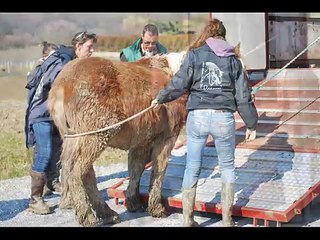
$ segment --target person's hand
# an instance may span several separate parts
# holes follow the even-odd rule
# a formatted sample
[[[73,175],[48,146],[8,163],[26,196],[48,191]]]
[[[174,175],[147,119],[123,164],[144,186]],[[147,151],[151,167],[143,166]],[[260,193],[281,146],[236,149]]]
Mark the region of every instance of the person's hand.
[[[251,94],[252,102],[255,102],[255,94]]]
[[[245,141],[246,143],[254,140],[255,138],[256,140],[256,130],[251,130],[247,128],[246,132]]]
[[[155,99],[153,101],[152,99],[151,106],[154,107],[157,105],[158,105],[158,101],[159,100]]]
[[[41,57],[43,58],[38,59],[37,64],[37,65],[41,65],[45,60],[45,58]]]

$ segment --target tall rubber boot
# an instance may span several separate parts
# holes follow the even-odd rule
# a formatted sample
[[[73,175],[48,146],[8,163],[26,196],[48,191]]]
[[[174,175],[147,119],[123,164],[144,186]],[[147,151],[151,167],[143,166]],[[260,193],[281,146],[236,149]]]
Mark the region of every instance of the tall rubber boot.
[[[46,181],[45,180],[45,174],[32,171],[31,174],[31,197],[29,205],[29,211],[30,211],[36,214],[48,214],[52,213],[52,212],[49,207],[44,201],[42,197],[44,186]]]
[[[234,183],[222,183],[221,191],[221,195],[222,213],[222,222],[223,226],[227,227],[231,227],[235,225],[233,220],[231,216],[232,216],[232,211],[234,199],[235,192]]]
[[[193,217],[195,201],[196,193],[196,187],[189,189],[184,189],[182,192],[183,213],[183,225],[186,227],[196,227],[200,225],[195,221],[194,220],[194,215]]]

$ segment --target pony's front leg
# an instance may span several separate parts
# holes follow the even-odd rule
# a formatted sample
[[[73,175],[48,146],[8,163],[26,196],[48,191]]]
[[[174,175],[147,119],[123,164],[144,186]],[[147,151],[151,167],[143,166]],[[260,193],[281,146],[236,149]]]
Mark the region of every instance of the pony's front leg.
[[[152,154],[152,172],[149,191],[148,210],[149,214],[154,217],[167,217],[168,215],[162,203],[161,198],[162,200],[161,194],[164,177],[168,162],[168,160],[172,150],[177,137],[178,136],[165,139],[167,138],[162,135],[161,139],[157,139],[154,143]]]
[[[143,147],[139,147],[132,149],[129,150],[128,159],[128,164],[129,182],[129,186],[127,187],[126,194],[127,210],[131,212],[133,212],[138,211],[143,209],[142,204],[140,200],[140,194],[139,187],[142,173],[143,173],[146,164],[151,160],[151,156],[150,155],[151,153],[150,146],[141,146]]]

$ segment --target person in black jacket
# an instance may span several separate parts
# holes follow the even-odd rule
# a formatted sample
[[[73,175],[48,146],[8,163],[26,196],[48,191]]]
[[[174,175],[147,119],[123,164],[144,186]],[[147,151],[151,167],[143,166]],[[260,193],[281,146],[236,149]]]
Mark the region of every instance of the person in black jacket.
[[[185,226],[196,226],[199,224],[194,221],[193,212],[195,202],[197,185],[200,172],[202,157],[208,134],[214,138],[221,175],[221,190],[222,220],[223,226],[235,226],[231,216],[234,198],[235,168],[234,162],[235,154],[235,125],[234,112],[237,110],[247,126],[247,131],[246,140],[253,140],[255,136],[258,117],[256,108],[252,100],[247,81],[245,78],[243,68],[241,62],[235,55],[234,47],[225,40],[226,30],[222,22],[217,19],[212,19],[205,27],[201,34],[191,45],[183,62],[179,70],[165,88],[161,90],[151,104],[153,106],[175,100],[185,93],[189,93],[187,105],[188,112],[186,128],[187,130],[187,156],[182,188],[183,217]]]
[[[48,95],[52,84],[56,77],[63,67],[61,59],[56,45],[45,42],[43,44],[43,57],[40,61],[40,64],[28,75],[26,88],[28,89],[28,106],[26,112],[25,122],[26,142],[27,149],[28,148],[34,147],[34,157],[31,174],[31,199],[29,205],[29,210],[38,214],[45,214],[52,213],[48,206],[43,200],[42,196],[44,187],[47,182],[46,175],[50,165],[55,166],[55,162],[59,158],[59,154],[56,154],[60,144],[60,139],[58,131],[54,132],[54,125],[49,115],[47,104]]]
[[[43,200],[43,196],[45,187],[51,191],[61,191],[61,185],[59,180],[60,172],[60,167],[56,166],[60,156],[62,142],[58,132],[49,114],[48,105],[48,94],[54,81],[66,63],[77,57],[80,58],[92,56],[94,44],[97,40],[96,35],[85,32],[78,32],[72,40],[73,49],[64,48],[45,42],[43,44],[43,58],[40,63],[28,76],[28,82],[26,87],[28,90],[28,105],[25,120],[26,144],[27,148],[34,147],[34,160],[32,165],[31,178],[31,199],[29,205],[29,210],[37,214],[48,214],[52,212],[48,206]]]

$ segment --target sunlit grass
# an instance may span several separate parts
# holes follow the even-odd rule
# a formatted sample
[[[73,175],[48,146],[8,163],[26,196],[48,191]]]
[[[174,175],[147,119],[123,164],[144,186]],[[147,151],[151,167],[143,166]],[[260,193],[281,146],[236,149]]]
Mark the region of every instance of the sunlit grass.
[[[32,157],[33,155],[32,150],[28,150],[25,148],[24,137],[19,134],[10,133],[0,134],[0,180],[24,176],[29,175],[31,169],[31,165],[33,160]],[[101,155],[93,165],[100,166],[106,166],[110,164],[119,163],[127,163],[127,152],[117,149],[107,148]]]
[[[95,164],[97,166],[106,166],[110,164],[123,163],[127,163],[127,158],[128,154],[127,151],[111,148],[106,148],[106,149],[96,161]]]
[[[24,138],[20,135],[10,133],[0,134],[0,179],[5,179],[24,176],[28,175],[30,171],[32,160],[32,151],[25,148],[24,142]]]

